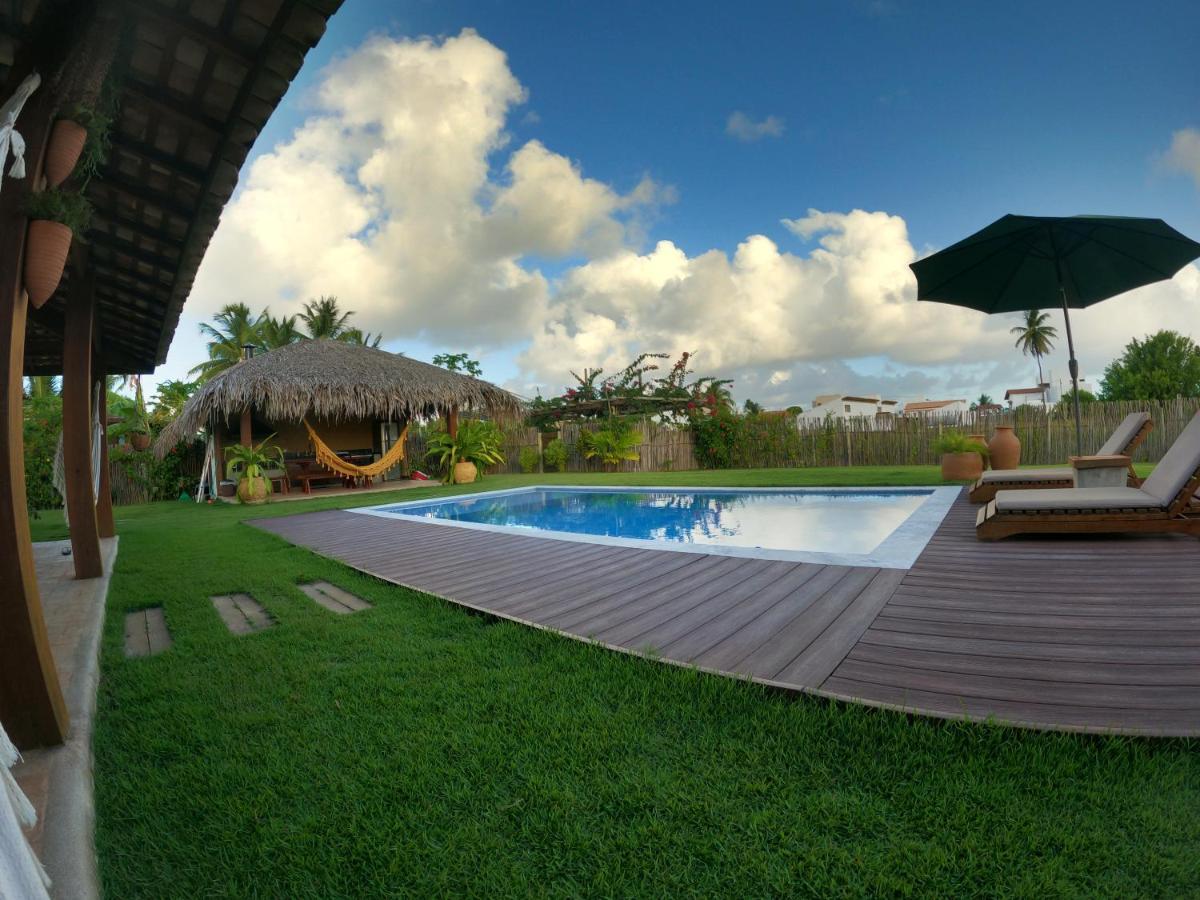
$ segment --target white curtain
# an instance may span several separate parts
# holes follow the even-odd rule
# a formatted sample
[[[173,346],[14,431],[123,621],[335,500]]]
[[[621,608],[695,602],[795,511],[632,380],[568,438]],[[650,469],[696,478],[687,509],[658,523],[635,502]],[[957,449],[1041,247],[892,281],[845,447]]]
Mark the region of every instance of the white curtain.
[[[0,179],[10,148],[14,159],[8,175],[21,180],[25,174],[24,156],[25,146],[24,139],[15,129],[17,119],[25,103],[40,84],[40,76],[35,73],[25,78],[15,92],[0,108]]]
[[[100,418],[102,411],[99,398],[102,385],[98,383],[94,392],[91,450],[92,484],[93,490],[93,504],[97,502],[99,497],[101,474],[100,470],[102,456],[104,433]],[[66,496],[65,465],[63,435],[60,429],[52,468],[52,484],[63,499],[64,522],[69,528],[69,523]],[[103,414],[108,415],[105,407]]]
[[[22,827],[32,827],[36,822],[36,813],[9,770],[19,761],[19,754],[0,725],[0,897],[13,900],[45,900],[50,881],[28,842]]]

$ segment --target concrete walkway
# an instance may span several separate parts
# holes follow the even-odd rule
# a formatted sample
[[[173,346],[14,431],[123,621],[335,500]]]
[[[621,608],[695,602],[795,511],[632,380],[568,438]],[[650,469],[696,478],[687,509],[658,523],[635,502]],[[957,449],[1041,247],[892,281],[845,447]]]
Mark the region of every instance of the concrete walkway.
[[[94,810],[91,743],[99,677],[99,650],[109,581],[117,553],[118,538],[102,540],[103,576],[94,579],[76,580],[72,557],[62,552],[70,547],[69,541],[34,543],[35,563],[49,639],[71,720],[70,736],[63,746],[24,753],[24,761],[13,770],[17,781],[37,811],[38,823],[28,837],[52,880],[51,897],[87,900],[100,896],[94,844]]]

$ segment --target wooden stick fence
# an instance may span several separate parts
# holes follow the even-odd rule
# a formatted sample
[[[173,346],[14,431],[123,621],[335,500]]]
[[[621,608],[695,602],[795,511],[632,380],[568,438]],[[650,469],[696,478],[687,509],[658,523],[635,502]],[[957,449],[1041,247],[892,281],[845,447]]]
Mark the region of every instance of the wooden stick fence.
[[[732,457],[734,468],[937,465],[941,459],[932,447],[940,435],[950,429],[991,438],[997,425],[1012,425],[1022,445],[1022,464],[1059,465],[1076,452],[1073,417],[1051,407],[1025,406],[1015,410],[982,414],[970,412],[941,419],[924,419],[912,417],[836,419],[816,421],[769,415],[746,419]],[[1137,461],[1157,462],[1200,407],[1200,399],[1179,399],[1167,401],[1093,403],[1083,406],[1082,418],[1084,453],[1095,452],[1129,412],[1147,411],[1156,426],[1137,453]],[[700,469],[691,430],[642,421],[638,426],[642,438],[639,461],[621,466],[621,471],[637,472]],[[522,448],[539,448],[537,430],[518,427],[505,431],[504,451],[507,462],[495,472],[520,473],[519,456]],[[605,471],[605,467],[595,460],[585,460],[576,448],[581,430],[595,426],[565,424],[558,433],[569,449],[567,472]],[[410,435],[408,458],[418,468],[424,453],[424,437],[416,433]]]

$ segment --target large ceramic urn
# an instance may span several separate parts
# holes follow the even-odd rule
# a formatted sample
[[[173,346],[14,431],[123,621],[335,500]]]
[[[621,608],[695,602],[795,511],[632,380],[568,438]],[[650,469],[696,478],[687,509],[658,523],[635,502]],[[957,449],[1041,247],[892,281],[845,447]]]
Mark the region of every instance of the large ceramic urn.
[[[996,426],[994,435],[988,445],[991,467],[996,470],[1014,469],[1019,467],[1021,446],[1012,426]]]

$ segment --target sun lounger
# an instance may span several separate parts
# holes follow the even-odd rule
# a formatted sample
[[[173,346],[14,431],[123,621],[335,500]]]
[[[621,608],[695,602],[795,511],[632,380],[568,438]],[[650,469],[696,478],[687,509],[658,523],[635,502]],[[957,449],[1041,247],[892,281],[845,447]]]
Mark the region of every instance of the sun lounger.
[[[1023,533],[1088,533],[1171,532],[1200,535],[1200,501],[1196,498],[1200,485],[1200,413],[1196,414],[1141,487],[1051,489],[1038,491],[999,491],[991,502],[978,513],[976,531],[979,539],[992,540]]]
[[[1017,490],[1071,488],[1074,484],[1072,466],[1028,469],[1009,469],[986,471],[972,487],[969,496],[972,503],[984,503],[993,499],[998,490]],[[1097,452],[1097,456],[1130,456],[1154,427],[1147,412],[1130,413],[1117,427],[1109,438]],[[1128,486],[1136,487],[1141,483],[1130,464]]]

